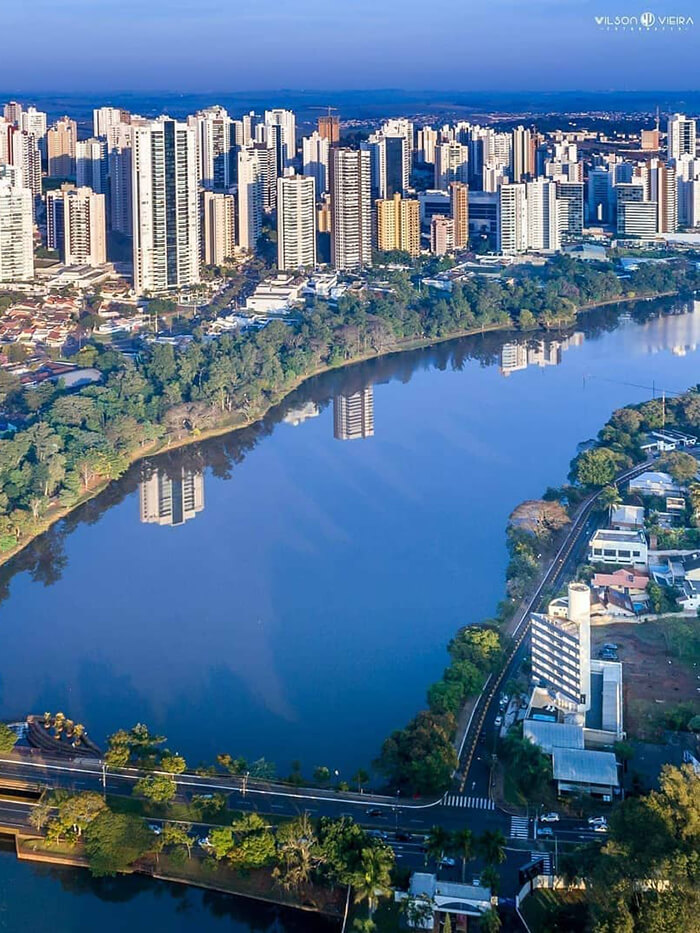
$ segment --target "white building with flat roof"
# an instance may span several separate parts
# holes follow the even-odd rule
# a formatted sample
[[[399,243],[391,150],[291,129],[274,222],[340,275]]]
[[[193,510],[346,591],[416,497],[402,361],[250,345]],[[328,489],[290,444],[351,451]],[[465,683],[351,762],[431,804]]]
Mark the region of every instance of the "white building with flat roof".
[[[648,558],[648,547],[645,534],[640,530],[599,529],[595,532],[590,541],[588,558],[591,563],[600,563],[632,566],[637,565],[646,565]]]

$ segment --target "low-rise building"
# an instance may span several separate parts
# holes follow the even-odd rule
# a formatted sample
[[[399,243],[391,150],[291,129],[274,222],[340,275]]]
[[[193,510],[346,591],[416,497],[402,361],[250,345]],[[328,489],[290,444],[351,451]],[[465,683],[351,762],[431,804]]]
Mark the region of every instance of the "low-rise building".
[[[646,537],[642,531],[625,531],[610,529],[599,529],[594,534],[589,543],[589,561],[593,563],[600,563],[635,566],[640,565],[646,566],[648,558],[648,547]]]
[[[553,778],[556,784],[558,795],[583,793],[602,798],[606,802],[610,802],[620,785],[616,756],[611,752],[565,748],[554,748],[552,756]]]
[[[610,518],[610,527],[616,530],[629,530],[640,529],[644,527],[645,510],[642,506],[620,505],[612,510]]]
[[[637,494],[651,496],[660,496],[673,495],[679,492],[679,486],[668,473],[657,471],[648,471],[630,480],[628,487],[630,494]]]
[[[488,887],[440,880],[432,873],[414,872],[410,879],[408,892],[399,891],[395,893],[395,900],[406,904],[405,914],[407,926],[411,929],[430,931],[441,929],[441,920],[446,914],[455,917],[479,917],[497,903],[497,899],[493,898]]]

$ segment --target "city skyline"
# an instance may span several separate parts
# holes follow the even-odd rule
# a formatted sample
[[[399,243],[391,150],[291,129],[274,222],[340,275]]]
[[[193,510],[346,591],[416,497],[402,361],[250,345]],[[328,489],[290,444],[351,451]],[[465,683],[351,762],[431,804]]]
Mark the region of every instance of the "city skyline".
[[[394,87],[447,89],[502,90],[514,87],[549,91],[556,72],[558,89],[675,89],[686,85],[689,57],[697,52],[699,38],[691,4],[656,3],[649,13],[633,0],[621,0],[603,9],[585,0],[564,6],[542,0],[522,7],[506,0],[497,0],[486,7],[446,0],[439,17],[426,17],[424,9],[390,0],[378,5],[365,0],[331,9],[317,0],[305,0],[292,9],[276,0],[259,9],[249,0],[227,10],[209,0],[193,6],[178,0],[157,0],[147,7],[107,0],[97,8],[83,0],[72,0],[57,7],[40,0],[30,8],[14,5],[3,11],[6,34],[19,34],[31,26],[33,49],[31,70],[20,44],[7,44],[0,67],[0,87],[33,91],[55,86],[66,92],[85,87],[87,73],[92,91],[120,88],[202,90],[233,85],[242,90],[287,87],[336,89]],[[70,20],[72,40],[82,48],[80,58],[63,60],[58,83],[52,53],[56,33]],[[406,59],[406,49],[416,48],[414,60]],[[181,52],[186,52],[189,67],[184,70]],[[393,52],[386,42],[387,35],[393,36]],[[362,48],[362,62],[358,68],[358,48]]]

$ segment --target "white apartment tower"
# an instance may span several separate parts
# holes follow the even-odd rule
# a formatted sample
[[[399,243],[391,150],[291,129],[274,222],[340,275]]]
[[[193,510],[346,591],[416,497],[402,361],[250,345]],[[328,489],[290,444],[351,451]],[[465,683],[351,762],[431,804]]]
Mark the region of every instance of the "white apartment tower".
[[[334,439],[343,440],[363,439],[374,436],[373,386],[368,386],[358,392],[348,395],[335,396],[333,404],[334,424]]]
[[[688,155],[695,159],[696,153],[696,120],[687,118],[684,114],[677,113],[669,117],[667,125],[667,143],[668,159],[673,160],[678,160],[684,155]]]
[[[353,150],[345,148],[333,148],[331,152],[330,175],[331,197],[331,261],[336,269],[354,269],[370,265],[372,260],[372,214],[370,168],[370,153],[365,150]]]
[[[300,268],[313,268],[316,264],[316,192],[314,177],[292,176],[278,179],[277,202],[277,233],[278,269],[286,271],[295,271]]]
[[[264,119],[266,130],[266,139],[269,145],[274,146],[277,158],[277,175],[283,175],[285,170],[292,167],[296,154],[296,119],[293,111],[277,108],[265,112]]]
[[[76,187],[88,187],[98,193],[107,194],[108,163],[106,142],[101,139],[94,138],[76,142]]]
[[[506,255],[511,255],[526,251],[528,244],[528,216],[526,192],[526,184],[505,184],[500,187],[498,194],[497,227],[497,250]]]
[[[133,223],[134,283],[137,293],[157,293],[197,283],[199,279],[199,219],[197,189],[196,147],[194,129],[165,116],[144,125],[133,127],[132,200]]]
[[[236,243],[236,211],[235,196],[229,193],[205,191],[203,195],[203,257],[205,264],[217,266],[224,264],[226,260],[234,255]]]
[[[33,246],[33,202],[32,193],[27,187],[18,187],[13,184],[11,175],[17,173],[9,173],[5,176],[0,176],[0,282],[31,281],[34,277]]]
[[[469,163],[469,146],[456,142],[439,143],[435,148],[434,184],[436,189],[447,190],[452,182],[468,183]]]
[[[554,252],[560,248],[559,224],[557,207],[556,182],[542,179],[527,183],[526,188],[527,214],[527,248],[539,251]]]
[[[63,262],[67,265],[80,265],[99,266],[106,262],[106,240],[105,195],[94,191],[87,187],[77,188],[71,185],[65,185],[58,191],[47,192],[46,202],[47,224],[47,245],[52,249],[59,250]]]
[[[234,182],[233,173],[231,145],[233,131],[232,120],[225,109],[219,105],[206,109],[189,118],[188,122],[195,127],[197,135],[198,180],[205,189],[216,190],[227,190]]]
[[[238,154],[238,244],[242,249],[255,250],[262,228],[262,219],[265,203],[268,163],[266,148],[255,144],[241,148]]]
[[[316,193],[319,198],[328,191],[328,181],[330,141],[316,131],[302,140],[302,167],[303,175],[314,178],[316,185]]]

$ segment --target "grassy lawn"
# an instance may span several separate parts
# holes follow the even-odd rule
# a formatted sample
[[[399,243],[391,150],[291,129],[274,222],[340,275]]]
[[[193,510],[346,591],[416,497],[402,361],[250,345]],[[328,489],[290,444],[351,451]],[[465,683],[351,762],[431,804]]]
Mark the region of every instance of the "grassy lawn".
[[[546,933],[565,930],[569,933],[584,933],[586,926],[586,912],[583,891],[554,891],[546,889],[538,889],[524,900],[520,909],[530,929],[539,933]]]

